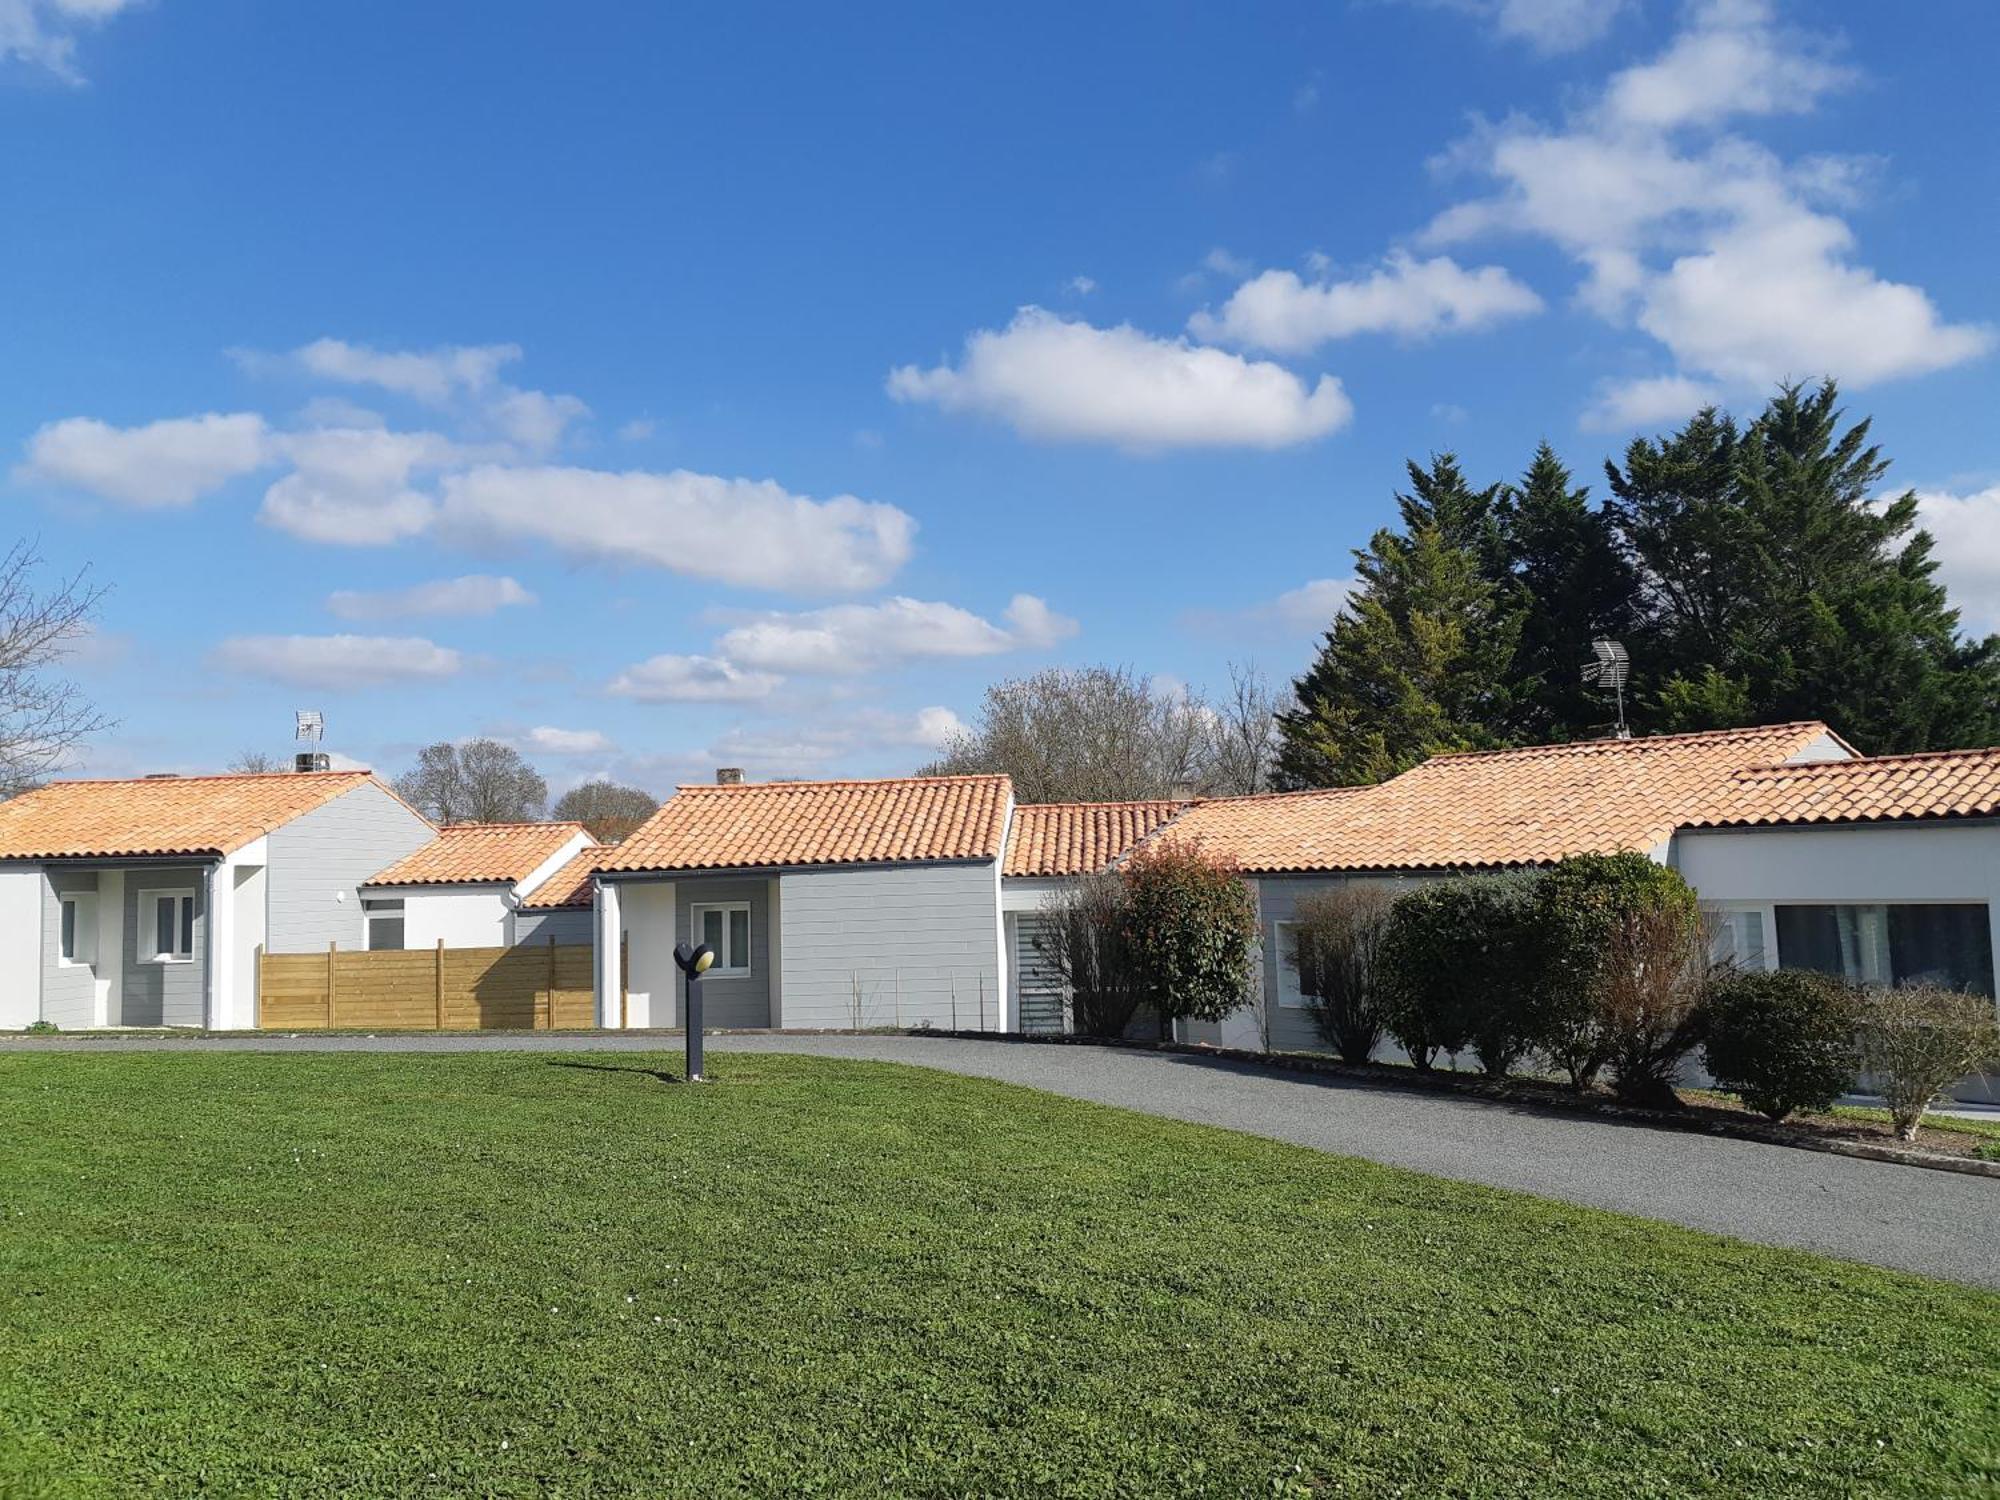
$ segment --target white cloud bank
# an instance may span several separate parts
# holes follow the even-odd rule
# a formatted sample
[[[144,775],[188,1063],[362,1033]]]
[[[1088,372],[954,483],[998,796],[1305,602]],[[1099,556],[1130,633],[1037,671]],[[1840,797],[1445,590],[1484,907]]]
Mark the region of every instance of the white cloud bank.
[[[512,577],[474,574],[429,581],[398,590],[374,591],[337,590],[327,598],[328,611],[346,620],[369,621],[418,616],[487,616],[505,607],[533,605],[537,597]]]
[[[0,61],[12,59],[49,71],[72,85],[84,82],[75,60],[77,40],[91,26],[105,24],[122,12],[136,7],[138,0],[0,0]]]
[[[1937,491],[1918,491],[1920,525],[1935,537],[1938,573],[1968,627],[1976,632],[2000,630],[2000,484],[1966,494]]]
[[[746,702],[768,697],[783,680],[775,674],[741,669],[728,661],[712,656],[667,653],[655,656],[625,669],[608,685],[612,694],[642,702]]]
[[[615,748],[609,737],[597,730],[575,730],[543,725],[530,728],[520,738],[520,747],[527,751],[560,756],[603,755]]]
[[[1853,200],[1864,164],[1836,157],[1789,163],[1729,130],[1738,121],[1805,114],[1855,77],[1825,38],[1779,25],[1765,0],[1705,0],[1659,56],[1614,74],[1596,97],[1555,128],[1518,118],[1479,129],[1444,161],[1490,178],[1496,190],[1446,210],[1424,232],[1427,243],[1445,247],[1497,234],[1526,235],[1556,244],[1583,268],[1578,303],[1608,322],[1647,333],[1671,356],[1675,369],[1614,384],[1602,391],[1585,420],[1604,427],[1682,414],[1698,393],[1754,393],[1781,379],[1833,376],[1855,387],[1932,372],[1973,359],[1993,346],[1991,328],[1946,321],[1922,289],[1885,278],[1856,260],[1857,237],[1833,209]]]
[[[1190,319],[1189,330],[1200,338],[1288,355],[1305,354],[1330,341],[1365,333],[1387,333],[1406,338],[1478,331],[1541,311],[1543,303],[1535,293],[1498,265],[1467,269],[1445,255],[1421,261],[1401,252],[1390,255],[1384,265],[1359,280],[1307,282],[1290,270],[1269,270],[1241,284],[1216,314],[1203,309]]]
[[[211,414],[159,421],[122,429],[91,418],[73,417],[44,425],[29,439],[25,461],[15,470],[16,479],[82,492],[138,508],[170,508],[188,505],[227,482],[267,466],[274,458],[263,417],[252,413]]]
[[[1321,375],[1312,387],[1281,366],[1176,339],[1156,338],[1126,324],[1104,329],[1027,306],[1002,330],[979,330],[969,337],[958,366],[898,367],[888,377],[887,390],[894,399],[1002,420],[1028,439],[1106,443],[1142,452],[1194,447],[1282,448],[1318,439],[1347,425],[1353,408],[1337,377]]]
[[[437,681],[457,675],[464,663],[460,652],[420,637],[391,637],[338,634],[334,635],[258,635],[231,637],[219,643],[212,655],[214,665],[224,671],[294,687],[341,691],[412,682]]]

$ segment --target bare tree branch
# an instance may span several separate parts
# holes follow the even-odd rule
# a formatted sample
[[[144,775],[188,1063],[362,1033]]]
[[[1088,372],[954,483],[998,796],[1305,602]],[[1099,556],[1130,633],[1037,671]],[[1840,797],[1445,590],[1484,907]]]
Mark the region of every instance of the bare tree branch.
[[[12,795],[39,783],[65,762],[71,750],[82,740],[111,726],[112,721],[98,713],[74,682],[48,675],[48,670],[63,660],[88,633],[105,590],[88,584],[82,569],[46,593],[37,593],[34,578],[42,560],[31,542],[18,541],[0,559],[0,795]]]

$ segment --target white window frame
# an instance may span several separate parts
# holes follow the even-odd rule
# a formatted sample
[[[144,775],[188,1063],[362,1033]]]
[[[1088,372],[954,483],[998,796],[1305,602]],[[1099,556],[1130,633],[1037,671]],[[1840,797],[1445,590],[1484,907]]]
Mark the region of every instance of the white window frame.
[[[58,960],[60,968],[76,967],[94,969],[98,956],[98,892],[92,889],[59,893]],[[70,923],[76,952],[73,956],[62,952],[61,922],[66,915]]]
[[[406,900],[402,898],[363,898],[362,903],[364,922],[364,942],[368,951],[405,951],[407,943],[407,923]],[[393,950],[377,950],[374,945],[373,928],[377,921],[393,921],[404,924],[404,943]]]
[[[752,974],[750,951],[738,955],[733,952],[729,914],[741,911],[745,916],[745,950],[754,949],[754,938],[750,928],[754,919],[749,901],[695,903],[690,905],[691,943],[702,944],[706,913],[722,912],[722,947],[716,950],[716,960],[707,973],[708,977],[744,978]]]
[[[139,892],[138,905],[137,937],[141,961],[162,964],[184,964],[194,962],[193,936],[195,892],[192,888],[174,887],[144,889]],[[188,915],[184,923],[177,908],[175,927],[176,935],[185,930],[189,935],[189,952],[161,953],[157,948],[157,908],[159,900],[173,898],[187,903]]]
[[[1298,925],[1295,921],[1275,920],[1271,923],[1278,1007],[1282,1009],[1304,1010],[1311,1008],[1298,983],[1296,969],[1287,959],[1290,947],[1286,940],[1286,932]]]
[[[1775,903],[1744,901],[1701,902],[1701,909],[1705,916],[1720,919],[1727,918],[1743,912],[1759,915],[1762,932],[1762,967],[1764,971],[1772,971],[1780,967],[1776,931]],[[1732,947],[1731,958],[1737,957]]]

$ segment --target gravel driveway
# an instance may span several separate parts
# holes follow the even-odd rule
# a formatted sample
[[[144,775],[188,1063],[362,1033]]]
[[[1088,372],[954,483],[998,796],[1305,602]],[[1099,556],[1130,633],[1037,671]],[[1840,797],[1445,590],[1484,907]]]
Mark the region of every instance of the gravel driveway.
[[[1516,1105],[1257,1068],[1221,1059],[1120,1049],[917,1037],[772,1034],[712,1038],[710,1051],[780,1052],[899,1062],[1006,1081],[1081,1099],[1245,1132],[1448,1177],[1624,1212],[1750,1240],[2000,1289],[2000,1181],[1544,1111]],[[0,1052],[65,1047],[90,1050],[239,1048],[264,1051],[679,1050],[677,1038],[612,1034],[591,1036],[451,1035],[149,1039],[8,1039]]]

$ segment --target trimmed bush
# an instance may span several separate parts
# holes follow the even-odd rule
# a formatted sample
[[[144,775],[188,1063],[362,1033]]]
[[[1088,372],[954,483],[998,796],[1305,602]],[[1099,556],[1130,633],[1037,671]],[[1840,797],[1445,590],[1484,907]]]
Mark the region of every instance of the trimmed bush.
[[[1856,1014],[1853,993],[1834,979],[1808,970],[1733,972],[1718,983],[1709,996],[1703,1060],[1720,1088],[1739,1095],[1746,1106],[1777,1122],[1796,1110],[1824,1111],[1855,1084],[1859,1068],[1855,1039]]]
[[[1330,889],[1309,893],[1295,904],[1286,960],[1292,964],[1320,1037],[1346,1062],[1358,1063],[1369,1061],[1385,1030],[1377,968],[1377,953],[1396,896],[1382,885],[1349,882]]]
[[[1118,870],[1126,892],[1129,947],[1145,999],[1160,1015],[1162,1036],[1173,1019],[1219,1020],[1248,1004],[1254,995],[1254,962],[1258,933],[1255,896],[1232,862],[1207,854],[1196,840],[1169,839],[1136,851]]]
[[[1996,1025],[1995,1004],[1991,998],[1930,985],[1918,985],[1899,988],[1866,990],[1860,1008],[1859,1042],[1862,1061],[1888,1105],[1894,1127],[1903,1140],[1913,1140],[1926,1111],[1957,1079],[1985,1068],[2000,1056],[2000,1025]]]
[[[1385,1025],[1419,1069],[1430,1069],[1439,1051],[1455,1053],[1470,1044],[1487,1072],[1504,1075],[1526,1051],[1533,1035],[1531,998],[1536,992],[1537,969],[1534,930],[1536,875],[1510,874],[1442,879],[1406,892],[1393,905],[1378,954]]]
[[[1678,873],[1638,853],[1572,856],[1546,871],[1537,887],[1534,1013],[1532,1025],[1535,1048],[1567,1075],[1575,1088],[1588,1088],[1608,1061],[1609,1045],[1602,1009],[1607,967],[1620,932],[1639,911],[1666,906],[1691,923],[1699,920],[1695,895]]]

